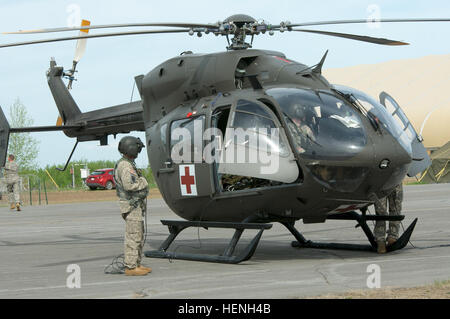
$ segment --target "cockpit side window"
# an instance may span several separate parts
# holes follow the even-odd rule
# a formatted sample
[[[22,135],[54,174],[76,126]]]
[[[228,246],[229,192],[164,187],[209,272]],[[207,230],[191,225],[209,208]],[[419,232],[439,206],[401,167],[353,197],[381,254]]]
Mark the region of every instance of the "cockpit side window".
[[[250,101],[243,100],[239,100],[239,101],[236,107],[236,111],[239,112],[243,112],[253,114],[271,119],[271,114],[265,109],[260,106],[260,105]]]
[[[231,112],[229,123],[226,131],[223,146],[220,155],[220,161],[218,167],[218,180],[222,182],[223,189],[227,189],[230,181],[229,176],[235,176],[231,179],[233,191],[238,183],[234,179],[234,177],[245,178],[259,185],[276,185],[274,183],[294,183],[300,178],[299,169],[289,145],[286,134],[274,113],[269,107],[260,102],[241,99],[237,101]]]
[[[193,118],[191,118],[176,120],[171,123],[170,130],[170,141],[171,157],[175,162],[194,163],[201,163],[203,160],[203,140],[202,138],[205,125],[205,116],[203,115]]]
[[[276,122],[275,114],[267,107],[258,103],[246,100],[239,100],[236,105],[236,109],[231,122],[231,127],[235,130],[234,139],[238,138],[239,129],[245,130],[244,137],[247,143],[247,147],[258,149],[266,148],[271,151],[280,154],[280,156],[288,156],[289,152],[286,139],[282,131],[280,136],[279,126]],[[276,140],[272,135],[276,130],[278,134]]]

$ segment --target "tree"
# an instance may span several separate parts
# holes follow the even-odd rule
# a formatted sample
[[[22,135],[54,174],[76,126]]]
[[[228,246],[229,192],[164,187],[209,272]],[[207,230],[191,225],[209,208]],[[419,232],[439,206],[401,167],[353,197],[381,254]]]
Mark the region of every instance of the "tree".
[[[8,154],[14,154],[18,165],[21,170],[28,169],[36,169],[38,165],[36,161],[38,153],[38,147],[39,141],[32,137],[30,133],[11,133],[9,139]],[[32,118],[29,116],[25,106],[21,102],[18,97],[10,108],[9,112],[10,118],[9,122],[11,127],[25,127],[32,126],[34,122]]]

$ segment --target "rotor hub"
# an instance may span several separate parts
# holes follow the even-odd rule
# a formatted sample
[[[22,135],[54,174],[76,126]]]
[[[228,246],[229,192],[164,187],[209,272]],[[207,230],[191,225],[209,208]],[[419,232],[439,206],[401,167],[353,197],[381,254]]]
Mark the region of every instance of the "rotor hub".
[[[257,22],[254,18],[248,15],[242,14],[237,14],[229,17],[224,20],[223,23],[233,23],[238,27],[240,28],[246,24],[252,24]]]
[[[243,14],[238,14],[230,16],[223,21],[218,23],[219,27],[218,32],[214,33],[217,35],[223,35],[227,37],[228,42],[229,46],[226,48],[229,50],[241,50],[251,48],[254,35],[260,34],[262,32],[263,34],[267,30],[267,26],[264,22],[259,22],[251,16]],[[249,43],[245,41],[247,35],[252,35],[252,41]],[[232,35],[233,37],[230,42],[229,36]]]

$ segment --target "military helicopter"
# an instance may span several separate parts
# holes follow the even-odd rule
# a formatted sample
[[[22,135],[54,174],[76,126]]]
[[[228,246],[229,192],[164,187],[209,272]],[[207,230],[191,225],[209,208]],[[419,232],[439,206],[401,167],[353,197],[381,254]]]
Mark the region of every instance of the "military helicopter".
[[[165,201],[172,211],[185,220],[163,220],[170,234],[158,250],[145,252],[147,257],[152,257],[230,263],[239,263],[252,257],[264,230],[271,228],[273,222],[281,222],[297,239],[291,245],[306,248],[332,248],[376,251],[377,245],[367,220],[403,220],[404,216],[379,216],[367,214],[368,206],[388,194],[408,175],[414,176],[428,167],[431,162],[419,136],[399,105],[389,94],[382,92],[378,101],[362,92],[352,88],[330,84],[321,73],[327,54],[314,66],[308,66],[290,59],[280,52],[252,48],[254,38],[265,33],[306,32],[384,45],[408,45],[401,41],[350,34],[298,28],[320,25],[367,23],[367,20],[345,20],[302,23],[282,22],[274,26],[241,13],[213,24],[183,23],[140,23],[91,26],[87,21],[81,27],[46,29],[14,32],[20,34],[81,31],[77,36],[4,44],[0,48],[68,40],[79,40],[72,69],[66,71],[52,59],[47,74],[48,83],[60,115],[57,126],[22,128],[10,128],[2,111],[0,117],[0,165],[5,163],[9,133],[59,130],[76,139],[69,161],[78,142],[99,140],[101,145],[108,144],[108,136],[135,131],[145,131],[148,158],[157,184]],[[86,39],[91,38],[158,33],[212,34],[227,37],[227,50],[219,53],[197,54],[187,51],[162,63],[145,75],[136,76],[135,81],[142,100],[82,113],[70,93],[77,64],[84,51]],[[362,228],[371,245],[354,245],[335,243],[317,243],[306,240],[295,227],[295,222],[301,220],[305,223],[322,223],[330,219],[353,220]],[[236,229],[234,235],[223,253],[215,256],[169,251],[170,246],[180,232],[189,227]],[[123,27],[168,27],[164,29],[95,34],[87,34],[90,30]],[[234,255],[237,243],[245,229],[258,230],[257,234],[241,253]],[[391,251],[405,247],[415,227],[416,218],[395,244],[386,248]],[[385,19],[376,22],[446,22],[450,19]],[[70,79],[67,87],[62,78]]]

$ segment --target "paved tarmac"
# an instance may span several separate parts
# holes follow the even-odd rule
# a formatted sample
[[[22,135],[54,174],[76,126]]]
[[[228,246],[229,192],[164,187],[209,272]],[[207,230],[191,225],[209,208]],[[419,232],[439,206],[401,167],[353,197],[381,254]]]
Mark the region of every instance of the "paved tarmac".
[[[281,224],[274,224],[272,229],[266,230],[252,259],[237,265],[233,265],[175,260],[144,258],[144,264],[153,268],[153,272],[144,277],[104,274],[104,269],[123,249],[124,223],[120,216],[117,202],[102,202],[25,207],[22,212],[11,212],[8,207],[0,207],[0,298],[217,298],[297,298],[367,288],[368,265],[377,264],[381,272],[381,287],[411,287],[450,279],[450,184],[435,185],[414,185],[405,187],[404,213],[406,217],[403,223],[405,229],[417,216],[419,220],[408,246],[402,250],[383,255],[367,252],[314,249],[300,249],[291,247],[292,236]],[[218,254],[224,250],[234,230],[206,229],[192,229],[184,231],[174,243],[172,250],[197,253]],[[351,221],[329,221],[322,224],[304,224],[298,221],[296,226],[309,239],[316,241],[327,241],[351,243],[366,243],[364,233]],[[168,233],[167,228],[158,222],[162,219],[179,219],[165,204],[161,198],[149,201],[148,235],[145,250],[157,249]],[[80,288],[67,288],[67,282],[74,283],[71,265],[78,265],[80,272]],[[245,231],[240,249],[254,236],[255,231]]]

